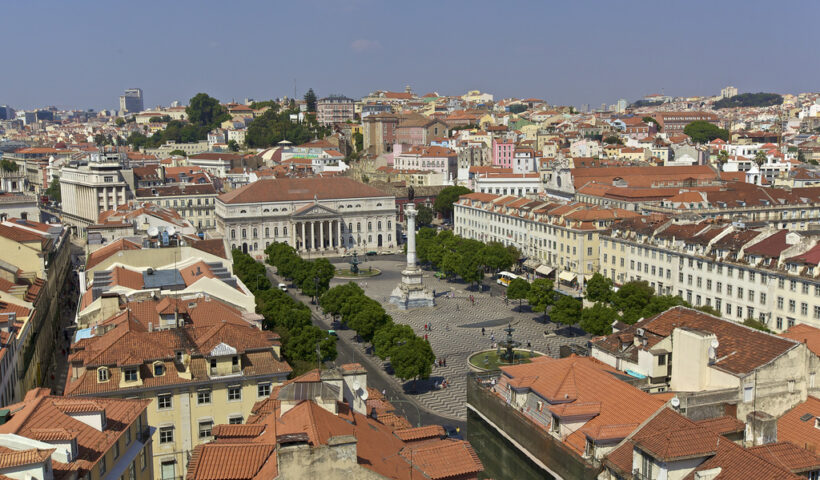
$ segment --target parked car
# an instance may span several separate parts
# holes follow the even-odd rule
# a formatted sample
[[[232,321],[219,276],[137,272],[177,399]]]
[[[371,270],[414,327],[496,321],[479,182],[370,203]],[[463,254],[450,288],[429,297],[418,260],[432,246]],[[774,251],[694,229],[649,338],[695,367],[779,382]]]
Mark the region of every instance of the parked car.
[[[286,292],[288,290],[286,285],[283,283],[279,283],[278,286],[279,290]]]

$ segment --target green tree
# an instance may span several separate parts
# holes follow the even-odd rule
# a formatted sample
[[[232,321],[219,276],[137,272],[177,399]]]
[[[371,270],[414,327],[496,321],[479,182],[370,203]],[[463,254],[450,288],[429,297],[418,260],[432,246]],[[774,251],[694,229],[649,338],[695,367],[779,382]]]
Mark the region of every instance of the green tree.
[[[432,371],[432,365],[435,360],[435,356],[428,342],[418,337],[414,337],[403,344],[397,346],[393,351],[390,357],[390,361],[396,376],[402,380],[417,379],[428,379]]]
[[[550,313],[552,321],[568,326],[572,326],[580,321],[582,310],[582,302],[579,300],[567,295],[559,295]]]
[[[0,162],[0,170],[7,172],[17,172],[19,169],[19,165],[15,162],[9,159],[3,158]]]
[[[429,263],[430,261],[429,253],[432,248],[436,248],[436,240],[437,234],[436,229],[428,227],[422,227],[415,233],[416,237],[417,260],[422,263]],[[414,233],[408,232],[409,235]]]
[[[510,283],[507,288],[506,294],[509,299],[513,300],[518,299],[519,301],[519,312],[522,307],[522,300],[526,298],[531,288],[529,282],[521,278],[514,278]]]
[[[377,330],[373,338],[372,342],[375,354],[383,360],[391,356],[396,348],[402,343],[406,343],[416,337],[412,327],[406,325],[396,324],[391,322],[383,326]]]
[[[718,109],[738,107],[763,107],[781,105],[783,102],[783,98],[780,94],[758,92],[760,93],[745,93],[726,98],[722,98],[713,104],[713,108]]]
[[[709,142],[718,138],[728,141],[729,136],[729,132],[707,121],[698,120],[687,124],[684,129],[684,134],[688,135],[692,140],[693,142],[701,144]]]
[[[721,317],[721,312],[714,308],[714,307],[707,305],[700,305],[702,306],[693,307],[697,310],[710,315],[718,317]]]
[[[527,300],[533,310],[538,311],[543,311],[546,317],[547,313],[547,309],[554,304],[556,292],[554,290],[554,284],[552,280],[540,278],[533,281],[527,294]]]
[[[499,242],[489,242],[482,251],[483,263],[486,266],[496,272],[509,269],[517,260],[518,256],[513,254],[513,252]]]
[[[761,149],[756,152],[754,159],[755,163],[759,166],[760,166],[767,162],[767,156],[765,152]]]
[[[623,141],[621,138],[616,135],[607,135],[602,141],[606,144],[614,144],[623,145]]]
[[[318,297],[328,290],[330,281],[333,277],[335,273],[335,268],[326,258],[322,258],[312,261],[306,262],[308,269],[301,283],[301,290],[303,294],[313,297]]]
[[[54,177],[45,192],[48,197],[57,202],[61,202],[61,191],[59,179],[60,178]]]
[[[275,100],[267,100],[265,101],[251,102],[250,108],[254,110],[258,110],[267,107],[271,109],[279,110],[280,106]]]
[[[227,146],[230,151],[235,152],[239,151],[239,144],[234,140],[232,139],[227,142]]]
[[[747,318],[743,323],[745,326],[769,333],[771,333],[771,331],[765,324],[758,320],[753,318]]]
[[[430,225],[433,220],[433,212],[430,208],[425,205],[419,205],[417,209],[417,221],[419,226],[423,226]]]
[[[728,161],[729,157],[729,155],[727,151],[722,149],[718,152],[717,159],[718,163],[722,166]]]
[[[650,287],[646,281],[632,281],[624,284],[619,289],[612,297],[612,303],[615,309],[620,311],[624,322],[631,324],[635,322],[640,317],[643,310],[649,303],[654,295],[654,290]]]
[[[592,307],[583,309],[581,313],[580,327],[585,331],[593,335],[607,335],[612,333],[612,323],[617,319],[617,313],[613,308],[608,306],[601,302],[597,302]]]
[[[289,359],[299,360],[311,362],[317,362],[316,349],[318,344],[322,361],[333,361],[337,358],[336,340],[325,331],[313,325],[307,325],[292,332],[290,337],[287,342],[285,351]]]
[[[452,218],[453,210],[453,203],[457,201],[459,197],[472,192],[469,188],[461,186],[448,186],[441,190],[434,201],[434,210],[440,214],[445,218]]]
[[[364,297],[364,291],[356,284],[352,282],[336,286],[330,289],[320,297],[320,304],[324,311],[333,315],[337,315],[341,313],[342,307],[347,299],[358,297]]]
[[[187,157],[187,156],[186,152],[180,149],[176,149],[169,152],[170,157],[171,156],[178,156]]]
[[[188,106],[186,108],[186,113],[188,121],[192,124],[198,126],[213,128],[217,126],[224,121],[230,119],[230,116],[225,108],[220,104],[218,100],[204,93],[199,93],[190,99]]]
[[[650,123],[655,124],[657,131],[660,132],[662,128],[658,122],[657,120],[650,116],[644,116],[642,119],[643,122],[648,124]]]
[[[123,118],[119,117],[115,119],[115,125],[119,127],[120,127],[124,126],[126,122],[125,121]]]
[[[348,325],[356,331],[356,333],[366,341],[372,341],[374,335],[377,330],[387,324],[393,322],[389,315],[387,315],[380,303],[365,296],[367,301],[362,308],[349,316]]]
[[[611,279],[605,277],[596,271],[587,283],[585,294],[587,299],[592,302],[609,302],[613,293],[612,290],[613,283]]]
[[[298,112],[292,110],[280,111],[271,109],[255,119],[248,125],[246,136],[246,142],[248,146],[261,148],[273,146],[283,140],[287,140],[297,145],[308,142],[315,137],[325,137],[330,130],[315,123],[296,123],[291,121],[290,115]]]
[[[317,98],[312,88],[310,88],[304,96],[304,100],[307,106],[307,112],[316,112],[317,106]]]
[[[356,152],[362,152],[364,148],[363,145],[363,134],[360,132],[355,132],[353,135],[354,145]]]
[[[471,239],[461,239],[457,245],[457,250],[461,258],[460,262],[456,269],[456,273],[460,276],[465,283],[479,285],[483,279],[484,275],[483,260],[483,254],[484,244],[479,241]]]

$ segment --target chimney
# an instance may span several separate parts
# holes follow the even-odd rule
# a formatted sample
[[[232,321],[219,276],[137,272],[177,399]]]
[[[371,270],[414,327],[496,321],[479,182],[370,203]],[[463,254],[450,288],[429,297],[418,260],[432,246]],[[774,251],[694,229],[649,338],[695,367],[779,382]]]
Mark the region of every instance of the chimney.
[[[753,411],[746,415],[746,435],[745,442],[753,446],[769,444],[777,442],[777,419],[763,411]]]

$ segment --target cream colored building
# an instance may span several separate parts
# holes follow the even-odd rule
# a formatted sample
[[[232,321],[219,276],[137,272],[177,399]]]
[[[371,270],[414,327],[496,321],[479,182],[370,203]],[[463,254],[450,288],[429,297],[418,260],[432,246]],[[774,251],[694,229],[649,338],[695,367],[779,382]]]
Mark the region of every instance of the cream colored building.
[[[151,323],[143,324],[144,319],[123,312],[106,325],[110,330],[74,344],[69,358],[70,368],[65,393],[69,397],[143,399],[151,401],[147,411],[147,421],[153,428],[153,466],[157,479],[178,479],[183,475],[195,447],[212,439],[213,425],[244,423],[256,402],[269,396],[272,388],[286,379],[292,369],[281,358],[278,337],[241,321],[222,322],[219,318],[199,324],[180,321],[178,326],[157,331]],[[204,302],[195,308],[209,308]]]
[[[123,168],[123,164],[110,158],[97,156],[92,158],[87,164],[63,166],[60,180],[60,184],[64,221],[83,229],[89,225],[97,223],[100,213],[114,208],[127,202],[130,197],[128,178],[132,173],[131,169]]]
[[[618,284],[636,280],[646,281],[659,294],[678,295],[694,306],[709,306],[721,312],[722,317],[741,322],[749,318],[761,321],[774,331],[781,332],[800,322],[820,327],[820,286],[817,238],[783,230],[762,229],[752,230],[705,222],[692,224],[675,224],[669,220],[650,222],[646,216],[616,224],[609,233],[601,236],[600,269],[603,275]]]
[[[305,253],[336,253],[356,249],[360,252],[394,250],[398,244],[396,225],[396,208],[395,197],[346,177],[312,177],[308,178],[285,178],[260,180],[218,197],[216,207],[217,228],[230,246],[259,257],[267,246],[274,242],[286,243]]]

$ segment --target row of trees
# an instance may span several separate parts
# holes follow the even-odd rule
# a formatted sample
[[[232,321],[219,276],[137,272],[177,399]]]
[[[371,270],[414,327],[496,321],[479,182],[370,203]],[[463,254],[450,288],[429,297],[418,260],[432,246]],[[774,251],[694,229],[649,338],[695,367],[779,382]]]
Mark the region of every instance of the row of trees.
[[[461,277],[467,284],[480,284],[484,276],[485,271],[497,271],[510,268],[519,258],[520,252],[512,246],[505,246],[498,242],[491,242],[486,244],[477,240],[463,238],[455,235],[449,230],[443,230],[439,232],[432,228],[421,228],[416,236],[416,243],[418,260],[444,272],[449,277]]]
[[[256,147],[263,148],[275,145],[283,140],[287,140],[297,145],[306,143],[315,138],[323,138],[329,134],[329,129],[318,124],[315,114],[309,113],[303,123],[291,121],[290,115],[299,113],[297,108],[280,111],[278,104],[272,104],[266,112],[252,121],[247,127],[246,142],[249,147]]]
[[[280,336],[282,344],[282,353],[293,369],[293,376],[298,375],[312,368],[319,360],[334,361],[337,355],[335,339],[324,330],[312,324],[310,308],[273,286],[267,277],[264,265],[256,261],[249,255],[237,250],[232,250],[234,274],[251,290],[255,297],[257,313],[263,315],[265,328],[277,332]],[[317,347],[319,355],[317,359]]]
[[[299,255],[294,248],[285,243],[275,242],[266,248],[265,252],[268,256],[268,263],[277,268],[277,272],[282,276],[292,281],[303,294],[317,298],[327,291],[331,280],[335,274],[335,268],[327,259],[321,258],[314,260],[305,260]]]
[[[775,93],[766,93],[760,92],[758,93],[747,93],[741,94],[728,98],[724,98],[714,103],[713,108],[718,109],[738,107],[765,107],[779,105],[783,104],[783,97]]]
[[[417,336],[410,326],[395,324],[380,303],[366,296],[361,288],[352,282],[331,288],[319,300],[321,306],[326,313],[341,317],[341,322],[356,331],[357,335],[373,345],[374,353],[382,359],[389,359],[396,376],[404,380],[423,378],[429,378],[435,358],[429,342]]]
[[[551,320],[564,325],[571,326],[581,322],[581,328],[588,331],[584,326],[583,318],[584,312],[581,300],[561,293],[554,290],[554,284],[552,280],[544,279],[536,279],[531,283],[521,278],[515,278],[507,288],[507,298],[514,300],[519,300],[519,310],[523,300],[526,299],[531,308],[536,311],[543,311],[545,315],[549,314]]]

